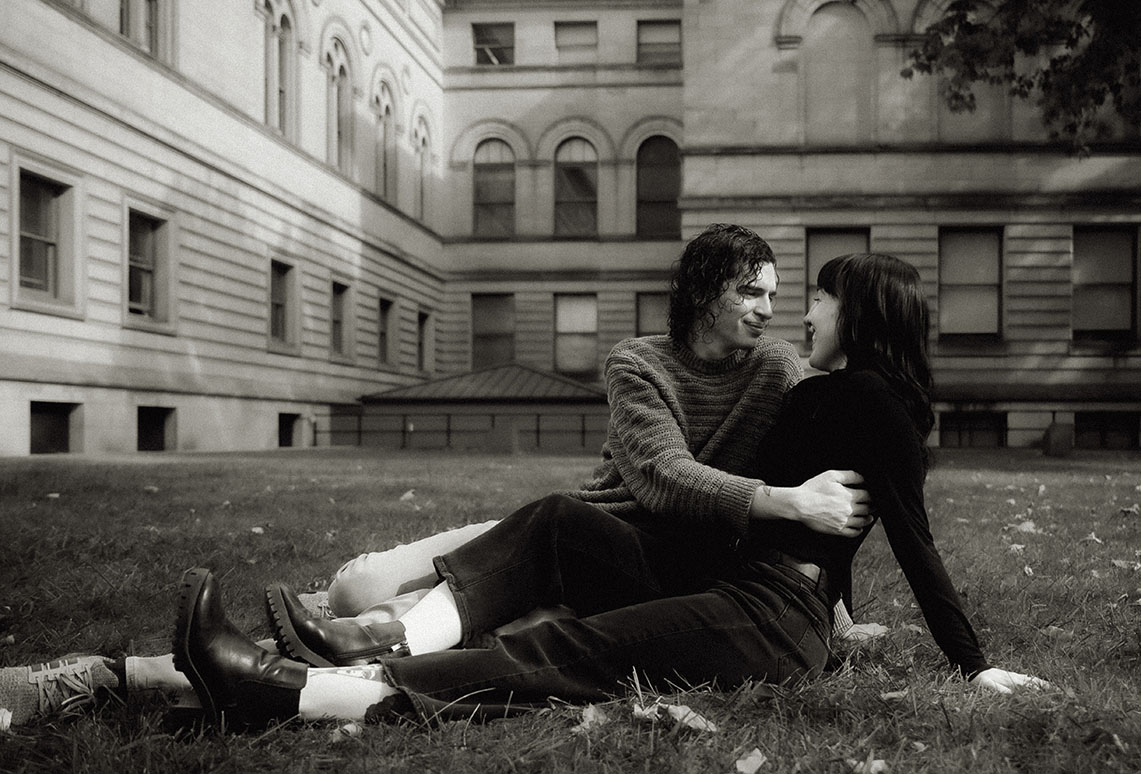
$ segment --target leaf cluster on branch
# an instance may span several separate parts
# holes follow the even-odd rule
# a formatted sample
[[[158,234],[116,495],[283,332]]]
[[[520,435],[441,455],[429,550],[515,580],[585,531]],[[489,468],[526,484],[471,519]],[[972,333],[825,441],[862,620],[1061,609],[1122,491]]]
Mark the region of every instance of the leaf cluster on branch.
[[[939,75],[945,83],[943,97],[951,111],[969,111],[975,108],[974,84],[1005,85],[1012,95],[1037,102],[1052,139],[1069,141],[1078,150],[1088,150],[1089,143],[1124,135],[1135,139],[1141,122],[1141,0],[952,0],[941,18],[926,29],[918,47],[910,53],[911,64],[900,73],[908,79],[916,73]]]

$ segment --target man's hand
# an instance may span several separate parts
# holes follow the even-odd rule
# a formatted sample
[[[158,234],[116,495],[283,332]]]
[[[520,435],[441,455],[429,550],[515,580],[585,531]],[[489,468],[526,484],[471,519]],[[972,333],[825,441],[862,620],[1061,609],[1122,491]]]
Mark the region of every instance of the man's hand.
[[[870,500],[866,490],[857,487],[864,482],[857,472],[830,470],[813,477],[798,487],[761,487],[754,496],[752,514],[757,518],[782,518],[800,522],[811,529],[822,534],[855,537],[875,520],[870,514]]]
[[[989,668],[971,678],[970,683],[978,688],[992,691],[1003,694],[1011,694],[1014,690],[1027,689],[1046,689],[1051,687],[1049,683],[1039,678],[997,668]]]

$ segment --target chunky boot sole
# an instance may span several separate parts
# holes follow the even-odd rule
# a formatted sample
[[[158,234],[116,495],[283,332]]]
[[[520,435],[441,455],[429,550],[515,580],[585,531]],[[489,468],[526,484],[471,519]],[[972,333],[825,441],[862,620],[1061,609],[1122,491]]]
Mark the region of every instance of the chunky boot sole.
[[[337,665],[304,645],[287,613],[287,608],[279,585],[273,585],[266,588],[266,609],[273,628],[275,642],[281,655],[307,664],[313,667],[333,667]]]
[[[209,575],[209,571],[200,568],[186,572],[183,576],[172,648],[174,664],[175,668],[186,676],[202,704],[202,710],[211,723],[217,724],[221,719],[219,710],[203,678],[196,668],[189,654],[189,637],[194,624],[193,618],[201,591]]]

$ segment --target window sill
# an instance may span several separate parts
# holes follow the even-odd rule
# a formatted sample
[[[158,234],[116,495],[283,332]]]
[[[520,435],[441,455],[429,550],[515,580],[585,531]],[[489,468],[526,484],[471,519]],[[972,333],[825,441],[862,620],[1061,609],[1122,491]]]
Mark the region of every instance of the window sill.
[[[173,336],[177,335],[176,324],[172,321],[160,321],[134,315],[129,315],[123,321],[123,328],[160,335]]]
[[[85,319],[83,310],[72,304],[65,302],[30,299],[25,297],[18,297],[12,300],[11,309],[79,320]]]
[[[293,357],[301,357],[301,349],[300,345],[271,339],[267,345],[267,351],[274,354]]]

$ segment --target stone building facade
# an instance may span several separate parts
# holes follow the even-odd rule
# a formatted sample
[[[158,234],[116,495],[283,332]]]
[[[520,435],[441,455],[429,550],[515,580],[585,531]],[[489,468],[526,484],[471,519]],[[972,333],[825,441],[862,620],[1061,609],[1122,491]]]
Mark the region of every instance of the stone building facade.
[[[984,89],[975,114],[956,116],[942,107],[936,79],[899,77],[916,35],[943,12],[948,0],[620,0],[606,3],[505,0],[10,0],[0,5],[0,230],[0,454],[250,449],[330,443],[335,421],[368,396],[510,362],[597,385],[606,351],[622,337],[664,330],[665,279],[685,239],[712,221],[736,221],[759,231],[776,250],[782,288],[772,331],[806,349],[802,319],[815,269],[832,254],[865,249],[894,253],[920,267],[936,314],[932,344],[938,389],[936,444],[1031,446],[1048,438],[1065,445],[1137,448],[1141,416],[1138,231],[1141,220],[1141,144],[1136,127],[1119,127],[1081,159],[1049,139],[1032,106]]]

